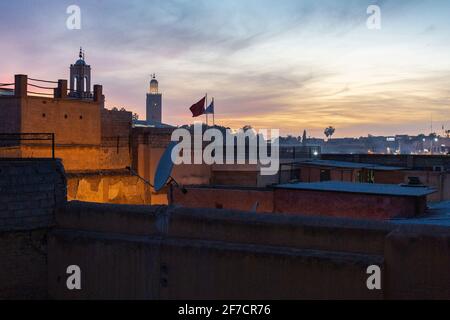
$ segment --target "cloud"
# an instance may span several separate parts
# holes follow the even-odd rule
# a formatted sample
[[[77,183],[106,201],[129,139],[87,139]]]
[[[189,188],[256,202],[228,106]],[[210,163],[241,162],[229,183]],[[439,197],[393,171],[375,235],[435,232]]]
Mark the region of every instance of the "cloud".
[[[339,134],[369,133],[370,128],[390,130],[396,126],[414,131],[418,123],[426,122],[431,112],[442,119],[449,119],[448,104],[450,65],[447,55],[450,23],[443,13],[450,5],[430,1],[292,0],[273,1],[265,0],[232,0],[222,1],[200,0],[139,0],[121,1],[117,0],[77,1],[82,10],[82,31],[70,31],[65,28],[66,8],[73,2],[51,0],[42,3],[18,0],[4,3],[0,12],[0,25],[7,33],[2,34],[4,58],[0,65],[2,82],[12,78],[14,73],[27,73],[36,77],[54,80],[67,77],[69,64],[75,61],[79,46],[85,47],[88,62],[92,65],[94,82],[103,84],[108,106],[123,106],[145,117],[145,97],[150,73],[157,73],[164,99],[164,117],[167,122],[181,124],[193,121],[187,108],[206,92],[217,99],[217,120],[224,125],[240,127],[247,123],[257,127],[279,127],[286,133],[300,134],[305,127],[321,135],[325,125],[339,126]],[[376,3],[382,7],[383,28],[380,32],[369,31],[365,26],[367,5]]]

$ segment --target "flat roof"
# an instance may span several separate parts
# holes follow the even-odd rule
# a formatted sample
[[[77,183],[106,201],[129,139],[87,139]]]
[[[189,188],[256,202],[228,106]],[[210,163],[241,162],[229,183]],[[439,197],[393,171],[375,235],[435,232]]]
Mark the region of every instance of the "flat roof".
[[[305,160],[298,163],[302,164],[314,166],[318,166],[335,167],[339,168],[360,169],[368,169],[384,171],[388,171],[405,170],[406,168],[401,167],[387,166],[375,164],[359,163],[353,162],[349,162],[330,160],[310,159],[312,160]]]
[[[176,127],[165,123],[159,122],[152,120],[134,120],[132,124],[134,128],[135,127],[140,127],[161,128],[176,128]]]
[[[425,196],[436,192],[435,189],[427,187],[411,187],[392,184],[379,184],[357,183],[334,181],[327,181],[329,182],[305,183],[282,184],[274,186],[274,188],[279,189],[305,190],[310,191],[336,192],[369,194],[380,195],[405,196],[416,197]]]
[[[428,208],[425,215],[419,217],[411,218],[402,218],[390,220],[390,222],[397,224],[403,224],[426,225],[441,226],[450,227],[450,201],[446,201],[442,202],[428,203]]]

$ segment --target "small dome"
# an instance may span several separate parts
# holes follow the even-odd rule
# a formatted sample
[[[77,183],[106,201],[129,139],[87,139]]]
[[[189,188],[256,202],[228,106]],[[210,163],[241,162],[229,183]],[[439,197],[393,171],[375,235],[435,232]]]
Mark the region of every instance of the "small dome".
[[[153,94],[158,94],[158,81],[156,79],[156,75],[154,74],[153,73],[152,78],[150,82],[150,93]]]
[[[80,59],[76,61],[75,65],[86,65],[85,61],[82,59]]]

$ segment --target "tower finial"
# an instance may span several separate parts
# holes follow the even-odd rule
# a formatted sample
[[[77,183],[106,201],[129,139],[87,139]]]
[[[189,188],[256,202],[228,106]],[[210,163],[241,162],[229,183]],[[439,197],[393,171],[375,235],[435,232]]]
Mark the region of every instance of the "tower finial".
[[[80,47],[79,57],[80,59],[83,58],[83,54],[82,47]]]

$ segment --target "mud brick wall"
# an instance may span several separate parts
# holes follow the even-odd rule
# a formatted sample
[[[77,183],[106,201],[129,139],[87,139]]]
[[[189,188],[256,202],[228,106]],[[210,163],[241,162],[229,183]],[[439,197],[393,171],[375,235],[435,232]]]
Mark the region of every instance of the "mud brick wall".
[[[47,297],[47,235],[49,228],[55,224],[55,211],[57,207],[66,202],[66,186],[63,168],[59,160],[39,159],[28,160],[22,159],[0,159],[0,299],[37,299]]]
[[[13,230],[31,230],[48,226],[53,223],[55,207],[59,204],[66,202],[66,183],[64,175],[64,170],[59,160],[41,160],[37,159],[29,160],[8,160],[0,160],[0,230],[12,231]]]

